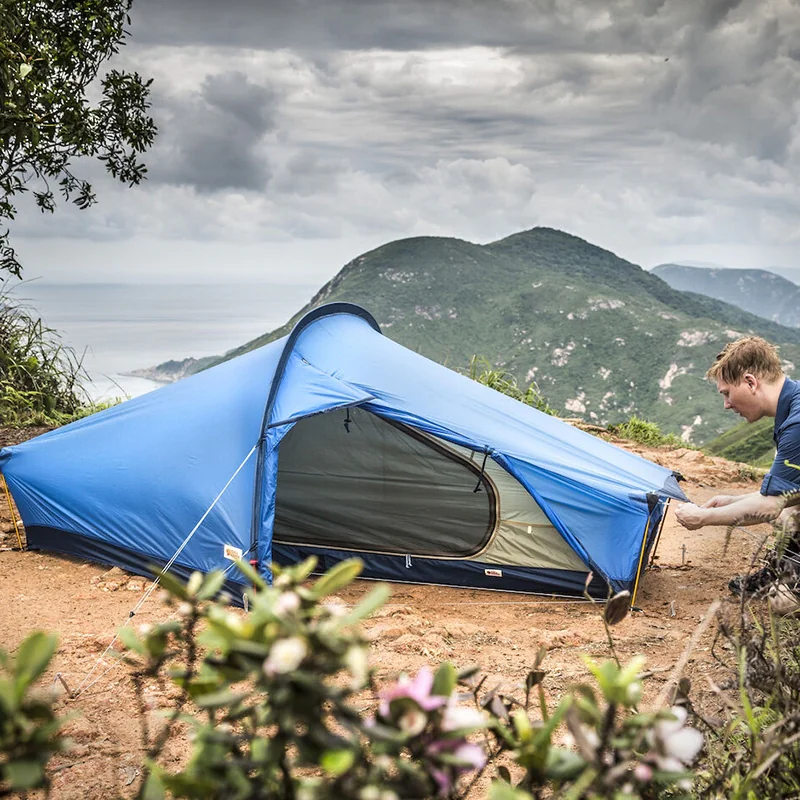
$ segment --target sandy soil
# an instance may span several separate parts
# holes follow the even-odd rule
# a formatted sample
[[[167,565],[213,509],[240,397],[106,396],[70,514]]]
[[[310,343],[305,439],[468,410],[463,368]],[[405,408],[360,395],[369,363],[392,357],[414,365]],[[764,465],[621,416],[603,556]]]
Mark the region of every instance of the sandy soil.
[[[488,685],[502,684],[511,688],[522,681],[542,644],[548,647],[546,688],[553,699],[587,674],[580,658],[583,653],[602,659],[610,653],[598,610],[585,602],[563,602],[523,595],[395,584],[390,602],[365,624],[373,639],[372,660],[381,681],[447,659],[462,667],[477,662],[488,675]],[[145,581],[96,565],[44,553],[15,550],[16,538],[4,496],[0,500],[0,646],[13,650],[31,629],[57,631],[61,642],[47,682],[60,673],[71,689],[80,686],[142,595]],[[713,599],[733,603],[725,587],[730,576],[748,569],[759,538],[769,532],[766,526],[751,529],[751,536],[737,530],[724,557],[725,530],[716,527],[690,533],[679,527],[669,513],[654,563],[640,584],[636,611],[615,629],[616,648],[622,659],[644,652],[653,675],[646,683],[646,698],[656,698]],[[76,745],[69,755],[54,759],[52,797],[56,800],[89,799],[131,795],[136,787],[141,754],[140,729],[127,667],[102,665],[94,672],[88,688],[75,700],[61,699],[62,710],[75,715],[66,728]],[[653,450],[622,443],[634,451],[683,473],[686,493],[698,503],[717,493],[743,493],[756,490],[759,484],[747,479],[748,469],[689,450]],[[713,625],[692,651],[686,672],[693,679],[693,700],[710,713],[720,704],[705,678],[722,679],[723,674],[710,653]],[[161,621],[168,612],[153,598],[137,613],[138,622]],[[347,603],[355,603],[372,585],[359,581],[339,596]],[[25,437],[24,433],[0,429],[0,447]],[[185,742],[175,741],[170,757],[179,760],[186,751]],[[169,697],[154,696],[156,705],[168,706]]]

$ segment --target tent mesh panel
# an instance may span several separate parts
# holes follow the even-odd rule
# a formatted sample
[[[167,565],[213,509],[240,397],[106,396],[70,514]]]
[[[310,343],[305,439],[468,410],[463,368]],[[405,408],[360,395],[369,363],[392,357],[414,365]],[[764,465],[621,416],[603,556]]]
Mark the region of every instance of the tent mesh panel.
[[[492,486],[474,463],[405,425],[386,421],[362,409],[338,410],[299,421],[280,443],[274,536],[275,542],[315,545],[380,553],[465,558],[482,551],[494,531],[496,519],[496,498]],[[473,491],[480,482],[481,491]]]

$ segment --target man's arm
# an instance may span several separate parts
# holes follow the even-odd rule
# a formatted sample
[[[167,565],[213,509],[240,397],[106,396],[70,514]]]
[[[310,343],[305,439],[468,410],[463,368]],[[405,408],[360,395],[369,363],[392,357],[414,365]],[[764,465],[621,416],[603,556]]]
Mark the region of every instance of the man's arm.
[[[712,508],[725,506],[738,501],[742,499],[742,495],[718,495],[713,497],[701,505],[700,508]]]
[[[735,524],[750,525],[773,520],[779,515],[785,504],[785,500],[779,496],[766,496],[756,492],[739,497],[726,504],[709,507],[699,507],[692,503],[685,503],[676,510],[676,520],[685,528],[693,530],[712,525],[725,526]]]

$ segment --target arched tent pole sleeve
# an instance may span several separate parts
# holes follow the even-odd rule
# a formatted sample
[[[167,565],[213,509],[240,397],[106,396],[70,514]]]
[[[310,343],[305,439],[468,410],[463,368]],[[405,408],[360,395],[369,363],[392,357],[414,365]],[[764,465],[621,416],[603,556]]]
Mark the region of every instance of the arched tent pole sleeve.
[[[261,524],[266,438],[278,392],[284,375],[289,358],[301,333],[314,322],[325,317],[337,314],[348,314],[364,319],[377,333],[382,333],[379,325],[372,315],[360,306],[345,302],[336,302],[323,305],[311,310],[298,321],[287,338],[274,374],[264,412],[259,439],[258,456],[255,473],[251,527],[251,552],[258,553],[258,538]]]

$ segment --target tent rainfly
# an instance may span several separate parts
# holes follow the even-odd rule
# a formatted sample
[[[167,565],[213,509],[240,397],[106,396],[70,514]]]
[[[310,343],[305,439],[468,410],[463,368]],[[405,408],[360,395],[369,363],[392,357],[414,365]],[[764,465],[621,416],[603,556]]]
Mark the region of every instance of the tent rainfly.
[[[589,571],[593,596],[635,588],[659,532],[669,498],[686,499],[672,472],[462,376],[386,338],[369,312],[349,303],[334,303],[312,310],[283,338],[218,366],[0,452],[0,468],[20,510],[30,548],[61,552],[147,574],[154,564],[169,564],[178,575],[230,567],[232,558],[246,558],[268,577],[272,561],[288,564],[315,553],[321,570],[354,555],[364,562],[363,576],[387,580],[572,596],[582,596]],[[247,579],[230,569],[232,591],[240,593]]]

